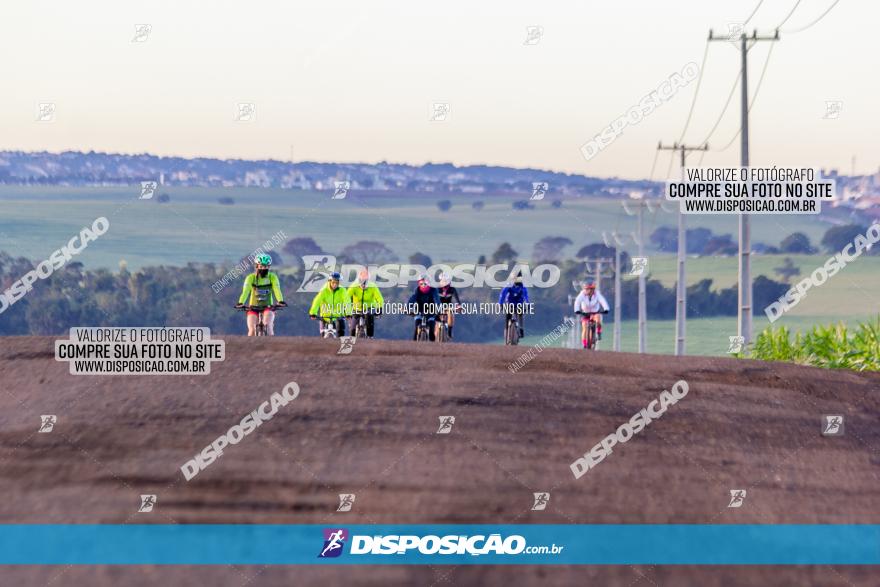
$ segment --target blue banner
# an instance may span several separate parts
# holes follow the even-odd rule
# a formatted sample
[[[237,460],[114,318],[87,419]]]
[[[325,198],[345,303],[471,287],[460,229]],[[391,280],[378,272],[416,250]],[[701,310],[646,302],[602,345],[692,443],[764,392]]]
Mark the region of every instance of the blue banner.
[[[709,565],[880,564],[880,525],[338,525],[0,525],[0,565],[134,565],[138,564],[183,565],[239,564],[244,565],[350,564],[478,564]]]

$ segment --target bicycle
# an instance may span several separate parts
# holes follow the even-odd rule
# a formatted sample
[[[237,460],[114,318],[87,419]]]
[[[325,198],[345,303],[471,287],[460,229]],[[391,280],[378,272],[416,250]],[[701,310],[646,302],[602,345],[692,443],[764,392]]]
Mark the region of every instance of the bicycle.
[[[588,350],[595,350],[598,342],[598,322],[592,319],[593,315],[607,314],[607,311],[589,312],[576,311],[576,314],[583,316],[584,318],[588,320],[587,337],[587,343],[584,348]]]
[[[429,327],[427,316],[428,315],[420,314],[415,315],[422,318],[419,320],[416,332],[416,338],[415,338],[417,342],[426,342],[430,340],[430,334]]]
[[[518,345],[520,338],[520,332],[519,319],[515,313],[510,315],[505,328],[505,345]]]
[[[312,317],[315,319],[319,319],[319,333],[322,338],[326,339],[330,338],[334,339],[338,338],[338,320],[342,320],[342,318],[331,319]]]
[[[267,310],[275,312],[287,306],[284,305],[252,306],[244,305],[242,306],[236,306],[237,309],[244,312],[252,311],[256,312],[258,320],[255,329],[255,336],[267,336],[266,325],[263,321],[264,317],[264,312]]]
[[[363,338],[367,338],[367,330],[366,328],[367,316],[372,315],[374,318],[380,314],[376,311],[372,309],[364,311],[357,312],[352,315],[352,333],[356,339]]]
[[[451,341],[448,328],[449,312],[444,312],[439,315],[435,328],[435,341],[439,343],[445,343]]]

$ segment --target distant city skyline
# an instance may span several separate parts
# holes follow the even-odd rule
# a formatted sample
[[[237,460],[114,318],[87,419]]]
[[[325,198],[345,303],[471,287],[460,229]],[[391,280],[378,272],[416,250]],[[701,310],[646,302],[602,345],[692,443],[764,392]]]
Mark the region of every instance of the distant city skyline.
[[[654,163],[656,142],[679,140],[697,85],[696,79],[682,86],[588,161],[581,152],[582,146],[688,64],[701,65],[709,28],[720,35],[747,19],[759,1],[706,3],[695,0],[547,6],[523,2],[445,3],[440,6],[391,2],[369,7],[351,2],[328,5],[291,5],[273,1],[248,6],[219,1],[209,7],[172,3],[130,6],[96,0],[77,4],[41,5],[23,2],[6,7],[0,26],[0,47],[15,58],[4,63],[4,108],[0,110],[0,150],[90,151],[167,156],[357,163],[488,165],[632,179],[663,179],[678,162],[663,152]],[[761,88],[751,114],[752,164],[836,168],[843,174],[877,173],[880,156],[876,138],[880,130],[875,104],[880,84],[874,65],[880,44],[872,29],[880,14],[876,4],[840,2],[814,26],[797,33],[822,15],[834,0],[803,0],[781,28],[781,42],[757,44],[749,53],[749,92]],[[717,120],[739,70],[739,54],[734,45],[711,43],[685,142],[701,143]],[[709,144],[703,165],[738,165],[739,93],[737,89]],[[763,2],[747,26],[768,34],[791,12],[796,0]],[[763,82],[762,70],[773,45]]]

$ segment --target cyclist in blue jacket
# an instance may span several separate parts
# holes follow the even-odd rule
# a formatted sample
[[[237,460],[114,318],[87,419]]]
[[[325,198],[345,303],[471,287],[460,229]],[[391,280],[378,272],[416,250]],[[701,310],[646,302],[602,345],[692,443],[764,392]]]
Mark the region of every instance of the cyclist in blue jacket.
[[[526,308],[525,305],[530,303],[527,289],[523,284],[522,275],[518,273],[513,282],[512,285],[504,287],[500,295],[498,303],[501,305],[506,316],[505,321],[505,333],[512,315],[516,314],[518,319],[519,327],[519,335],[521,339],[524,335],[524,326],[523,317]]]

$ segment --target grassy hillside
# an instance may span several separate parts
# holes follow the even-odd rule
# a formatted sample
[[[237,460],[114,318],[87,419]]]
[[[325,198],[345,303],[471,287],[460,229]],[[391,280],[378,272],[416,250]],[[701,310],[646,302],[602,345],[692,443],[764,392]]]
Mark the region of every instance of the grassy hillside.
[[[91,247],[79,260],[90,267],[116,267],[122,258],[133,268],[149,265],[234,259],[252,250],[281,229],[289,236],[312,236],[329,252],[359,240],[381,240],[404,259],[417,250],[437,260],[475,260],[481,254],[490,255],[502,241],[510,241],[523,258],[528,258],[536,241],[545,236],[565,236],[575,243],[565,251],[571,255],[584,244],[601,241],[603,231],[616,230],[625,233],[635,230],[635,219],[624,214],[619,201],[593,198],[566,199],[560,209],[551,208],[550,198],[537,202],[535,211],[513,211],[513,196],[373,195],[333,201],[328,193],[260,189],[166,188],[172,202],[162,205],[153,200],[138,201],[139,189],[0,186],[0,249],[34,258],[48,255],[82,227],[99,216],[108,216],[112,225],[101,246]],[[753,241],[774,244],[794,230],[805,232],[816,242],[828,227],[813,217],[756,217],[753,223]],[[707,227],[717,233],[737,233],[735,216],[696,216],[689,218],[689,227]],[[646,234],[664,224],[675,225],[675,215],[659,212],[646,217]],[[452,209],[444,214],[435,207],[440,198],[453,201]],[[233,197],[235,205],[219,205],[218,197]],[[476,212],[470,205],[477,200],[485,201],[484,209]]]
[[[828,320],[852,319],[861,320],[876,315],[880,309],[880,256],[861,256],[855,263],[849,264],[821,287],[811,288],[799,304],[774,325],[798,326],[796,318],[805,317],[821,317]],[[690,285],[704,278],[714,279],[713,287],[717,289],[735,285],[737,281],[737,257],[707,257],[687,259],[687,280]],[[660,280],[664,285],[671,286],[676,281],[676,260],[674,256],[651,257],[651,276]],[[806,277],[814,270],[824,264],[829,254],[814,255],[790,255],[794,265],[801,270],[801,275],[790,280],[793,284]],[[753,255],[752,273],[779,279],[772,269],[781,265],[786,255]],[[766,318],[760,317],[763,323],[767,323]]]
[[[737,325],[735,316],[723,316],[708,318],[692,318],[687,321],[686,350],[688,355],[705,356],[726,356],[729,345],[729,336],[736,335]],[[675,322],[671,320],[648,320],[648,352],[659,354],[674,354],[674,342]],[[796,315],[783,317],[773,325],[783,324],[792,330],[806,331],[814,325],[839,321],[842,317],[814,316],[801,316]],[[637,320],[622,321],[621,336],[621,350],[625,352],[638,352]],[[600,350],[611,350],[613,342],[612,323],[608,321],[603,331],[603,339],[600,344]],[[529,333],[520,344],[524,345],[523,350],[540,342],[545,333]],[[765,319],[756,315],[753,323],[756,333],[762,330],[770,323]],[[567,338],[561,337],[555,343],[547,346],[562,347]],[[499,337],[497,344],[503,344],[503,339]],[[845,321],[854,324],[856,320],[850,319]]]
[[[0,186],[0,250],[34,259],[45,258],[98,216],[108,216],[112,228],[77,258],[89,268],[116,268],[123,258],[131,269],[160,264],[179,266],[191,261],[214,262],[238,260],[281,230],[289,237],[310,236],[331,253],[359,240],[378,240],[391,247],[403,261],[416,251],[428,254],[435,261],[476,261],[479,255],[490,256],[500,243],[508,240],[524,259],[530,258],[534,242],[545,236],[565,236],[574,242],[564,253],[570,258],[582,245],[601,241],[603,230],[634,231],[635,219],[624,214],[619,201],[593,198],[565,199],[561,208],[551,207],[552,197],[535,203],[536,210],[513,211],[511,196],[401,194],[360,196],[355,193],[345,200],[332,200],[329,193],[252,189],[173,188],[165,190],[172,198],[169,204],[138,200],[139,189]],[[797,329],[844,318],[849,324],[880,314],[880,257],[862,257],[818,289],[812,290],[794,310],[775,323]],[[829,226],[810,216],[754,216],[753,241],[775,245],[791,232],[802,231],[816,244]],[[735,318],[705,318],[692,314],[689,323],[689,353],[717,355],[726,353],[728,336],[736,333]],[[738,265],[736,257],[707,257],[688,259],[688,284],[710,277],[715,289],[735,285]],[[648,249],[651,276],[670,286],[675,282],[675,256]],[[672,351],[673,322],[649,321],[649,349],[656,352]],[[691,216],[688,227],[706,227],[717,233],[736,234],[737,222],[735,216]],[[785,256],[754,255],[753,274],[778,278],[773,271]],[[791,256],[804,277],[824,262],[828,255]],[[675,215],[659,212],[646,218],[646,234],[662,225],[675,225]],[[625,322],[623,350],[635,350],[635,323]],[[453,209],[444,213],[437,210],[437,200],[451,199]],[[769,324],[761,313],[754,318],[756,333]],[[221,205],[219,197],[234,197],[235,205]],[[486,204],[482,210],[474,210],[471,204],[478,199]],[[610,348],[610,324],[604,346]],[[636,248],[630,243],[625,249],[633,255]]]

